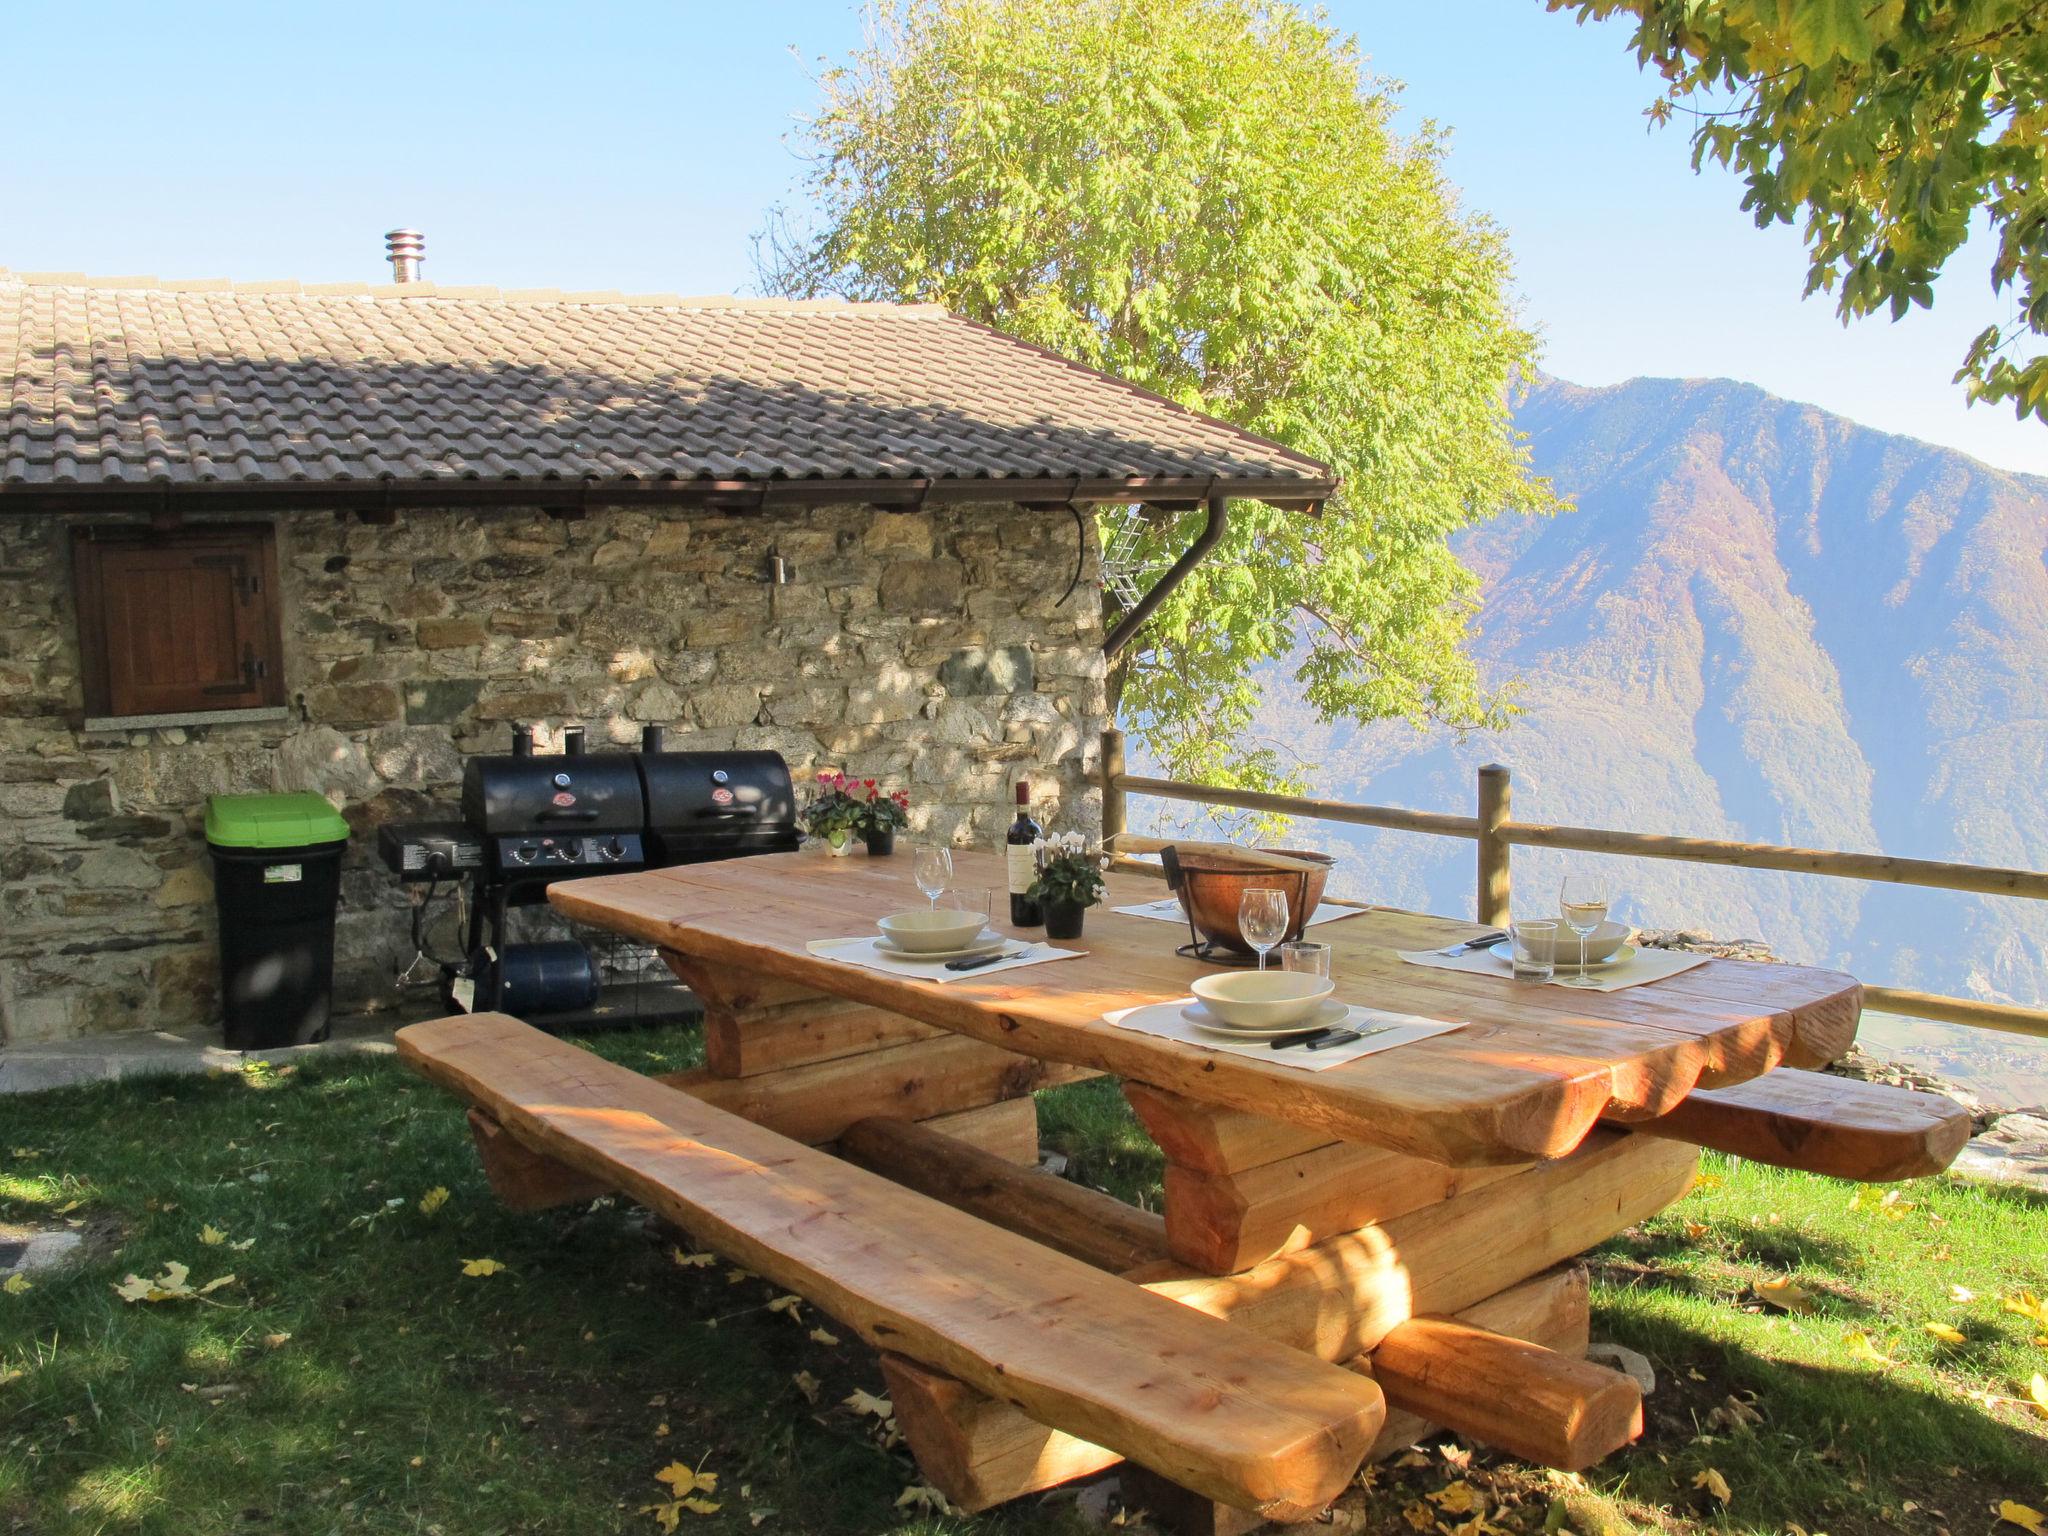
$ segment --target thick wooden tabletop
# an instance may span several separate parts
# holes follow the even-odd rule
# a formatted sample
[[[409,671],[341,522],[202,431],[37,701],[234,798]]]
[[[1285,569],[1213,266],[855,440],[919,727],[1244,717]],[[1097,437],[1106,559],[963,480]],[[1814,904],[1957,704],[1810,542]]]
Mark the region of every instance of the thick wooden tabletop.
[[[1779,1065],[1818,1066],[1847,1050],[1860,1018],[1860,984],[1843,974],[1807,968],[1717,960],[1660,982],[1607,994],[1407,965],[1396,951],[1434,947],[1483,930],[1468,922],[1376,908],[1312,931],[1331,945],[1339,998],[1467,1026],[1317,1073],[1117,1028],[1102,1018],[1116,1008],[1183,997],[1207,965],[1175,955],[1187,928],[1109,910],[1164,895],[1156,879],[1113,875],[1105,904],[1088,912],[1084,939],[1059,943],[1086,956],[940,985],[811,956],[808,941],[868,934],[877,915],[924,904],[911,882],[911,860],[802,852],[579,880],[550,887],[549,901],[569,917],[687,955],[792,980],[1040,1058],[1087,1066],[1217,1104],[1456,1165],[1516,1163],[1569,1152],[1602,1117],[1635,1122],[1667,1113],[1693,1089],[1746,1081]],[[954,850],[957,883],[1003,888],[997,854]]]

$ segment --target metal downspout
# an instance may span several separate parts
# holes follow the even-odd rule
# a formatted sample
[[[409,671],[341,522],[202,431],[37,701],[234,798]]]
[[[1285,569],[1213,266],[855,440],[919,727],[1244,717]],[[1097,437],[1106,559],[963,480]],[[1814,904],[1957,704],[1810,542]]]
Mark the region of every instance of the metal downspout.
[[[1112,661],[1160,605],[1186,578],[1227,532],[1229,524],[1228,498],[1222,495],[1211,495],[1207,502],[1207,521],[1188,548],[1112,629],[1103,644],[1105,656]]]

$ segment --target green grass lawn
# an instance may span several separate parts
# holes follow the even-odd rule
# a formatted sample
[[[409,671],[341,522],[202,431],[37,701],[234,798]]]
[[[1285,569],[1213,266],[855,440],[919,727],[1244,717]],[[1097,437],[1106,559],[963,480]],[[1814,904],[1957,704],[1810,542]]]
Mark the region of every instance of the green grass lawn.
[[[90,1262],[0,1299],[0,1533],[442,1533],[659,1531],[660,1470],[678,1462],[717,1476],[711,1513],[675,1512],[686,1531],[1074,1533],[1089,1528],[1063,1494],[969,1521],[899,1503],[917,1476],[884,1424],[845,1400],[882,1387],[871,1355],[812,1309],[776,1310],[774,1290],[721,1264],[688,1265],[625,1204],[516,1216],[489,1198],[456,1105],[385,1058],[327,1057],[292,1071],[146,1081],[0,1101],[0,1222],[83,1225]],[[1908,1186],[1890,1207],[1843,1184],[1715,1160],[1704,1188],[1595,1255],[1597,1334],[1649,1355],[1660,1375],[1644,1443],[1578,1480],[1444,1447],[1377,1473],[1338,1510],[1336,1529],[1484,1533],[1456,1508],[1468,1494],[1485,1502],[1487,1531],[1991,1533],[2000,1498],[2048,1509],[2048,1420],[2015,1400],[2048,1364],[2047,1327],[2000,1308],[2001,1297],[2048,1294],[2048,1203],[1946,1179]],[[1110,1085],[1098,1081],[1044,1096],[1046,1140],[1068,1151],[1074,1176],[1156,1204],[1158,1161]],[[685,1033],[625,1033],[594,1041],[606,1055],[651,1070],[691,1064],[696,1042]],[[127,1303],[114,1284],[186,1264],[191,1288],[233,1274],[205,1297]],[[1756,1287],[1789,1276],[1795,1312],[1765,1306]],[[1726,1481],[1727,1503],[1693,1484],[1710,1469]],[[1959,1329],[1959,1345],[1922,1331],[1928,1321]],[[493,1275],[463,1273],[478,1258],[505,1266]]]

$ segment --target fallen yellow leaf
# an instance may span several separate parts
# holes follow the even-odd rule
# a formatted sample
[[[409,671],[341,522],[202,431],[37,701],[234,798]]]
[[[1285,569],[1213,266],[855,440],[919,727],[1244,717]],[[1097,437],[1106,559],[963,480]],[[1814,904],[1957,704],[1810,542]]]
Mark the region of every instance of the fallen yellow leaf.
[[[1997,1509],[1999,1521],[2025,1529],[2032,1536],[2048,1536],[2048,1516],[2029,1506],[2010,1500],[2002,1500]]]
[[[945,1515],[959,1513],[938,1490],[926,1484],[916,1484],[905,1488],[896,1501],[895,1508],[923,1509],[935,1514]]]
[[[1412,1528],[1418,1531],[1430,1531],[1435,1523],[1434,1516],[1425,1504],[1418,1501],[1408,1504],[1403,1511],[1403,1517]]]
[[[226,1233],[210,1224],[203,1226],[198,1240],[204,1245],[211,1246],[217,1246],[225,1242],[227,1237]]]
[[[292,1336],[289,1332],[277,1332],[264,1335],[263,1341],[268,1348],[273,1349],[280,1348],[290,1340]]]
[[[1449,1514],[1466,1514],[1483,1505],[1471,1485],[1460,1479],[1426,1496],[1442,1510]]]
[[[468,1277],[486,1277],[505,1271],[508,1267],[496,1260],[487,1257],[463,1261],[462,1274]]]
[[[177,1261],[167,1261],[161,1274],[148,1280],[131,1273],[112,1287],[124,1301],[155,1303],[171,1300],[200,1299],[233,1282],[236,1278],[232,1273],[221,1276],[196,1289],[189,1284],[189,1267]]]
[[[421,1214],[431,1216],[440,1210],[449,1200],[451,1192],[444,1186],[435,1186],[422,1195],[418,1203],[418,1208]]]
[[[1952,1284],[1949,1288],[1949,1293],[1952,1300],[1958,1303],[1966,1304],[1975,1300],[1977,1294],[1970,1288],[1960,1284]]]
[[[2002,1306],[2007,1311],[2048,1327],[2048,1304],[2029,1291],[2022,1291],[2016,1296],[2003,1299]]]
[[[682,1511],[681,1504],[672,1500],[660,1503],[641,1506],[639,1512],[652,1515],[662,1530],[671,1533],[678,1529]]]
[[[33,1288],[33,1284],[22,1274],[16,1273],[10,1275],[4,1284],[0,1284],[0,1291],[17,1296],[24,1294]]]
[[[1814,1311],[1816,1304],[1812,1295],[1789,1276],[1758,1283],[1754,1289],[1759,1298],[1767,1304],[1790,1313],[1808,1314]]]
[[[802,1298],[793,1294],[786,1294],[775,1298],[768,1303],[767,1310],[772,1313],[784,1313],[795,1319],[799,1318]]]
[[[715,1254],[707,1252],[686,1254],[678,1247],[672,1247],[670,1251],[672,1260],[678,1267],[693,1268],[709,1267],[717,1261]]]
[[[814,1327],[809,1332],[809,1338],[814,1342],[826,1347],[834,1346],[840,1343],[840,1338],[822,1327]]]
[[[656,1480],[668,1485],[678,1498],[697,1492],[712,1493],[717,1489],[718,1474],[703,1472],[679,1461],[672,1463],[654,1475]]]
[[[2030,1381],[2028,1391],[2032,1406],[2044,1416],[2048,1416],[2048,1376],[2035,1372]]]
[[[1696,1241],[1708,1234],[1711,1229],[1707,1224],[1695,1221],[1687,1221],[1683,1228],[1685,1237],[1690,1241]]]
[[[1716,1469],[1710,1467],[1697,1474],[1693,1480],[1692,1486],[1697,1489],[1704,1489],[1713,1499],[1725,1505],[1732,1500],[1732,1490],[1723,1475]]]
[[[1967,1342],[1967,1337],[1958,1329],[1946,1323],[1930,1321],[1923,1324],[1923,1329],[1926,1333],[1943,1342],[1952,1345],[1961,1345]]]
[[[798,1390],[808,1403],[815,1405],[819,1401],[822,1383],[808,1371],[798,1371],[792,1379]]]
[[[680,1500],[681,1507],[699,1516],[706,1516],[716,1513],[722,1506],[718,1503],[692,1497]]]
[[[890,1400],[857,1388],[851,1395],[841,1401],[857,1414],[868,1414],[883,1420],[893,1415],[893,1405]]]
[[[1846,1335],[1845,1340],[1850,1356],[1855,1359],[1882,1366],[1888,1366],[1896,1363],[1894,1359],[1877,1348],[1866,1333],[1856,1330]]]

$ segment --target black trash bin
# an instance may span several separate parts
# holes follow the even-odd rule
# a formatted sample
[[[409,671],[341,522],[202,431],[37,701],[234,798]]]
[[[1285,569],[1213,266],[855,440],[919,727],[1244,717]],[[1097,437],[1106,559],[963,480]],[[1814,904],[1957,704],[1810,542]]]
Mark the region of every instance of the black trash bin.
[[[325,1039],[329,1033],[335,925],[341,862],[348,836],[347,824],[321,795],[300,793],[211,796],[207,803],[205,830],[213,867],[218,914],[225,1043],[243,1050],[299,1045]]]

